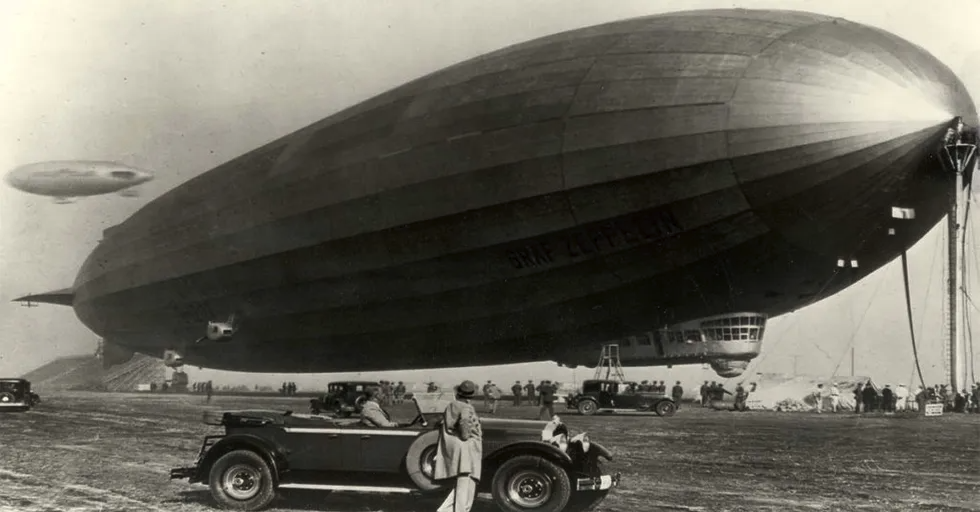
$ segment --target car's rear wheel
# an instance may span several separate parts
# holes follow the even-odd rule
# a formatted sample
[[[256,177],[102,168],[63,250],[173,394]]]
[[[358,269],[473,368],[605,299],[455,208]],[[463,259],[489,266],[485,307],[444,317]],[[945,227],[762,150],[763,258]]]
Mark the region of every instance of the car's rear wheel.
[[[526,455],[513,458],[503,463],[494,474],[492,482],[492,493],[495,503],[505,512],[523,512],[527,511],[556,512],[563,510],[569,502],[571,495],[571,482],[566,472],[553,462],[538,456]]]
[[[578,406],[578,410],[582,415],[589,416],[596,414],[598,407],[596,401],[586,399],[579,402]]]
[[[212,466],[209,476],[209,483],[212,496],[223,507],[235,510],[254,511],[266,508],[275,499],[275,489],[271,470],[261,456],[250,450],[235,450],[220,457]]]
[[[660,401],[656,406],[655,411],[658,416],[672,416],[676,411],[676,405],[672,402],[668,400]]]

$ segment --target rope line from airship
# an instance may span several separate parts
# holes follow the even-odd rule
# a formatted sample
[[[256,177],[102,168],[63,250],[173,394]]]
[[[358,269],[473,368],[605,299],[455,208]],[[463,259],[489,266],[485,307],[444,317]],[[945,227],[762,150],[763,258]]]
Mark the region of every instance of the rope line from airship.
[[[886,276],[883,275],[879,280],[869,299],[868,304],[863,311],[858,321],[857,325],[852,328],[850,339],[835,367],[832,376],[837,376],[840,367],[843,362],[846,355],[853,345],[856,340],[856,336],[861,326],[862,325],[871,306],[874,302],[874,298],[879,291],[882,285],[886,280]]]
[[[795,312],[807,307],[816,302],[821,295],[837,276],[839,272],[840,267],[836,267],[832,274],[816,294],[813,295],[808,302],[794,311]],[[755,366],[756,368],[760,367],[767,357],[778,344],[781,340],[786,338],[788,336],[783,336],[776,339],[769,350],[761,355],[756,361]],[[791,320],[794,323],[798,323],[798,316],[793,316]],[[788,326],[786,330],[788,332]]]
[[[975,268],[980,268],[980,256],[975,246],[977,241],[975,229],[975,223],[969,223],[970,215],[969,217],[970,206],[974,199],[972,192],[973,179],[970,179],[967,188],[967,198],[965,210],[963,232],[962,250],[964,270],[964,279],[961,285],[963,296],[974,308],[980,310],[972,300],[967,290],[968,283],[970,283],[969,267],[966,264],[966,255],[967,239],[968,235],[972,235],[972,240],[974,245],[973,256],[974,256]],[[970,382],[976,382],[975,361],[975,354],[973,344],[971,315],[964,311],[964,318],[966,326],[967,342],[966,348],[969,355],[968,361],[970,370]]]
[[[913,321],[908,270],[907,251],[902,251],[902,260],[903,280],[906,302],[907,314],[912,345],[915,367],[919,377],[920,385],[925,389],[925,383],[922,375],[915,338],[915,331]]]

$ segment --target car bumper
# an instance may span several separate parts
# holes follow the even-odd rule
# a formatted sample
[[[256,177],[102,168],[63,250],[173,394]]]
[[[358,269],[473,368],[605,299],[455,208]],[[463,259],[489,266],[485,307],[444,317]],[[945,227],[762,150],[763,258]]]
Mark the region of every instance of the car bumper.
[[[594,477],[582,478],[578,478],[576,484],[576,491],[595,491],[608,490],[619,486],[621,475],[618,473],[614,475],[605,475]]]

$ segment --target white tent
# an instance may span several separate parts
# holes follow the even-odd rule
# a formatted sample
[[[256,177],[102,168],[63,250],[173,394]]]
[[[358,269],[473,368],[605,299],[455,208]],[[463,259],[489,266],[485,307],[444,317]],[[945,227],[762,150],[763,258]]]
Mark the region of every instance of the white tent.
[[[826,391],[822,409],[829,411],[830,405],[830,385],[835,384],[840,391],[840,406],[843,410],[854,411],[854,391],[857,385],[871,382],[876,391],[880,391],[877,385],[868,377],[854,376],[823,377],[815,376],[791,376],[780,374],[768,374],[760,373],[745,378],[740,382],[749,394],[746,405],[751,410],[804,411],[815,409],[817,401],[816,392],[819,384],[823,384]]]

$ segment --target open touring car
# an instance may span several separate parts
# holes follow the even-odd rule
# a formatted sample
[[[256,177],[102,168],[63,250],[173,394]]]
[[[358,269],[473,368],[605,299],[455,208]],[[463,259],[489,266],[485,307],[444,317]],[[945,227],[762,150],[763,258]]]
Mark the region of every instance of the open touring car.
[[[450,395],[434,394],[413,396],[417,414],[414,420],[394,428],[365,427],[356,419],[342,419],[268,411],[223,412],[219,417],[205,413],[205,423],[225,426],[225,435],[207,435],[194,466],[171,469],[170,478],[209,485],[213,498],[226,509],[258,510],[270,505],[279,489],[299,489],[445,496],[456,480],[437,481],[432,478],[442,413]],[[569,439],[567,428],[557,419],[551,422],[519,420],[483,419],[483,476],[477,492],[489,493],[495,504],[505,512],[537,511],[546,512],[589,510],[619,484],[619,475],[603,474],[600,457],[611,460],[610,453],[583,433]]]

